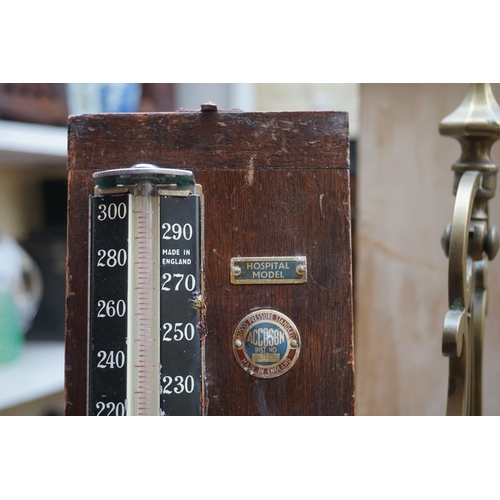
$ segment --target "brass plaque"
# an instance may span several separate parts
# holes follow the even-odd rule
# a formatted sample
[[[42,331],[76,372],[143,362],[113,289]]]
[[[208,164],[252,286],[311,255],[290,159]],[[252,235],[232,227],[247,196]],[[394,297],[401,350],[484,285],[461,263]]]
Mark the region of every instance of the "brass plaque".
[[[290,318],[276,310],[268,309],[262,309],[253,312],[244,317],[236,327],[233,337],[233,350],[236,360],[245,371],[256,378],[273,378],[284,374],[294,365],[299,356],[301,344],[299,331]]]
[[[231,259],[230,267],[231,277],[231,283],[236,284],[294,284],[305,283],[307,280],[307,260],[305,256],[286,256],[282,257],[235,257]]]

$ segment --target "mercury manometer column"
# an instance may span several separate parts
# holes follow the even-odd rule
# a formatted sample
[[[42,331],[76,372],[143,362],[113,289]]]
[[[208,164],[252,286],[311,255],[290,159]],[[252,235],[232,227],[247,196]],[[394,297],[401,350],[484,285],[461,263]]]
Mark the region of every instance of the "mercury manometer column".
[[[91,198],[89,321],[89,391],[88,414],[97,416],[196,415],[200,415],[202,384],[202,357],[199,331],[201,284],[200,271],[201,187],[196,185],[191,171],[157,167],[153,165],[139,164],[128,168],[99,171],[92,175],[96,183],[95,194]]]

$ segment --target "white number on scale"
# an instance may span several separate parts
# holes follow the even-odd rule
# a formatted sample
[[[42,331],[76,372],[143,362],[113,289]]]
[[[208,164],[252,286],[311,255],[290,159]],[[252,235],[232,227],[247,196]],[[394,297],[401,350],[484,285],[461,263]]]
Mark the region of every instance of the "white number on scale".
[[[115,368],[113,367],[122,368],[125,363],[125,355],[123,351],[116,351],[118,352],[111,351],[108,353],[105,351],[98,351],[97,357],[101,359],[97,365],[97,368]]]
[[[97,253],[99,258],[97,265],[99,267],[106,267],[124,266],[127,261],[127,253],[125,249],[115,250],[116,249],[111,249],[107,251],[103,249],[99,249]]]
[[[193,324],[189,323],[184,324],[182,323],[175,323],[175,327],[170,323],[165,323],[163,326],[164,331],[163,340],[166,341],[179,341],[183,339],[190,341],[194,338],[195,328]],[[173,337],[169,337],[169,334],[173,331],[174,332]]]
[[[179,291],[182,284],[187,291],[192,291],[195,289],[196,283],[194,275],[190,274],[186,276],[183,274],[176,274],[164,273],[162,277],[163,281],[162,286],[162,290],[169,291],[172,289],[166,285],[174,278],[178,281],[175,284],[174,290]]]
[[[100,308],[98,312],[97,317],[114,317],[115,315],[119,317],[123,317],[126,313],[126,304],[124,300],[118,300],[115,305],[115,300],[104,301],[106,300],[98,300],[98,307]]]
[[[193,392],[194,388],[194,377],[190,375],[184,377],[179,375],[174,377],[168,376],[163,377],[163,382],[167,384],[163,388],[163,394],[167,394],[169,395],[173,393],[178,394],[184,393],[184,392],[189,394]],[[174,384],[172,388],[169,387]]]
[[[110,416],[114,413],[114,416],[125,416],[125,407],[124,403],[119,403],[109,402],[105,403],[105,402],[100,401],[96,403],[96,407],[99,411],[96,416]],[[107,408],[109,411],[107,414],[103,413]]]
[[[172,239],[176,241],[182,238],[186,240],[191,240],[193,233],[193,229],[191,224],[187,223],[182,226],[177,223],[171,225],[170,223],[164,223],[161,228],[165,230],[163,234],[162,238],[168,240]]]
[[[122,202],[118,204],[112,203],[108,205],[102,204],[99,205],[98,209],[100,212],[97,217],[98,221],[103,221],[107,219],[112,220],[116,219],[116,218],[120,219],[124,219],[127,214],[127,204]]]

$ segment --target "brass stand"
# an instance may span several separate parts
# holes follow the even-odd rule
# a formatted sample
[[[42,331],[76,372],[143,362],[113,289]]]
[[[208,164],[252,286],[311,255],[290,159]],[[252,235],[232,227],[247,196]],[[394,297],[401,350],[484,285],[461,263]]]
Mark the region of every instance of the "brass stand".
[[[462,149],[461,158],[451,166],[454,173],[454,193],[456,197],[452,223],[448,225],[443,235],[442,244],[449,261],[448,281],[449,309],[445,317],[442,344],[443,355],[449,357],[449,369],[447,415],[481,415],[482,402],[481,397],[482,345],[487,299],[486,285],[487,261],[494,259],[499,247],[499,236],[495,227],[488,224],[488,201],[495,196],[497,167],[490,158],[491,147],[500,137],[500,108],[493,95],[489,84],[471,84],[462,104],[451,114],[440,122],[439,132],[443,135],[458,139]]]

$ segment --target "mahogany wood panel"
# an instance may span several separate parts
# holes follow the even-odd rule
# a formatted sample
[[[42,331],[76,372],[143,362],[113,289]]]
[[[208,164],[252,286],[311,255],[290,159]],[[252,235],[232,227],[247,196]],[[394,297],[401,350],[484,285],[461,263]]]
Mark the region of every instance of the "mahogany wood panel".
[[[347,113],[333,112],[295,112],[251,113],[229,112],[179,112],[173,113],[86,115],[72,117],[69,123],[69,150],[66,360],[66,415],[86,414],[88,199],[93,189],[92,172],[142,163],[194,170],[196,181],[203,186],[205,206],[205,295],[206,411],[208,415],[354,415],[354,378],[348,136]],[[273,308],[289,316],[299,329],[302,341],[301,355],[293,368],[280,377],[264,380],[251,377],[237,364],[232,351],[232,337],[239,320],[257,308]],[[233,285],[230,281],[230,258],[240,256],[269,256],[306,255],[308,265],[308,282],[300,285]]]

